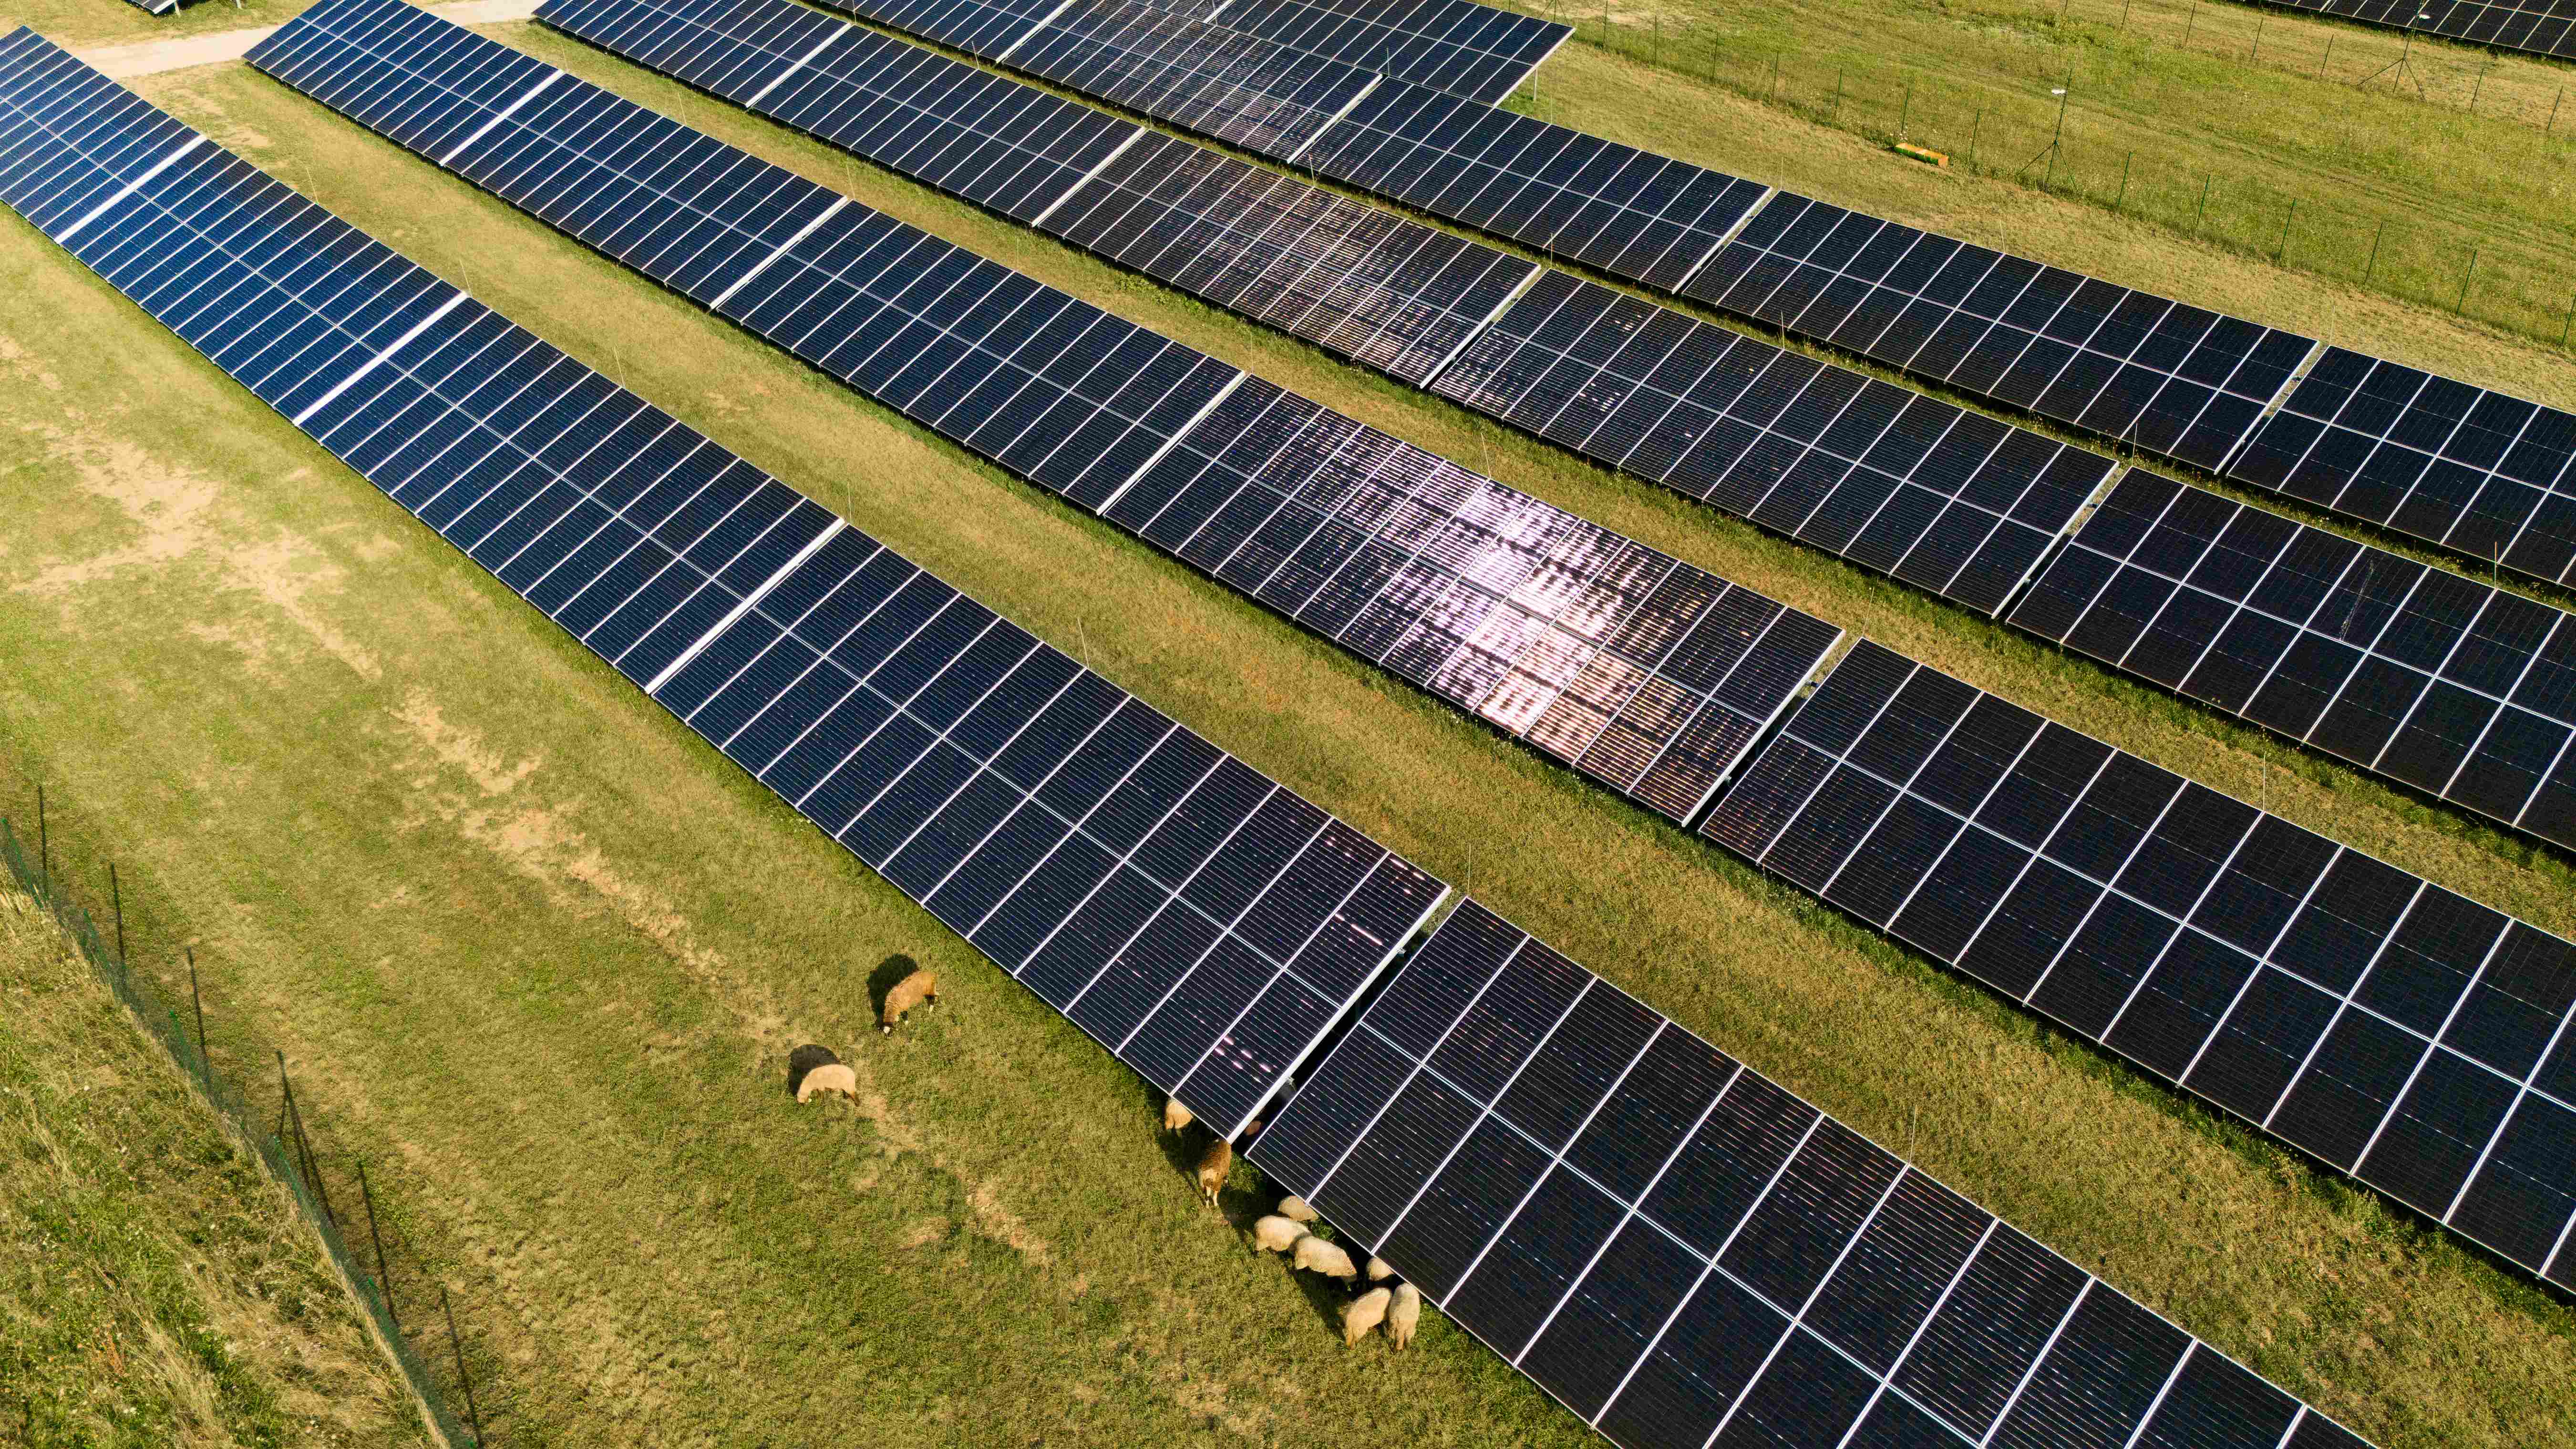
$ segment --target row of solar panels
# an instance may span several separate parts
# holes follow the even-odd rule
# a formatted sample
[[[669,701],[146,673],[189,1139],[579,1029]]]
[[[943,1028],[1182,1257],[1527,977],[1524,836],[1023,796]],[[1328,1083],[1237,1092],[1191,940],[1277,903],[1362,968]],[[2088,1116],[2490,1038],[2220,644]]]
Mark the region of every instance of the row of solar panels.
[[[538,609],[1149,1079],[1235,1129],[1267,1101],[1438,907],[1446,887],[635,397],[306,201],[24,28],[0,40],[0,198]],[[1404,965],[1252,1145],[1258,1162],[1375,1236],[1408,1276],[1609,1436],[1628,1445],[1775,1442],[1929,1445],[2080,1443],[2339,1449],[2355,1436],[1469,902]],[[746,282],[775,255],[722,262]],[[754,190],[744,208],[795,201]]]
[[[1099,491],[998,451],[980,428],[990,408],[956,407],[973,426],[944,425],[953,401],[985,387],[1024,345],[1052,358],[1063,351],[1045,329],[1079,303],[997,268],[970,282],[958,252],[903,228],[902,245],[871,242],[878,267],[865,278],[833,275],[828,257],[838,250],[800,220],[832,207],[830,193],[508,49],[393,0],[328,0],[265,45],[252,60],[290,83],[717,308],[862,390],[903,409],[1074,500],[1092,505]],[[1685,824],[1697,818],[1766,722],[1785,707],[1840,632],[1375,434],[1369,454],[1406,460],[1397,472],[1445,479],[1479,499],[1485,529],[1452,528],[1427,553],[1443,556],[1454,576],[1517,600],[1564,604],[1550,619],[1494,606],[1489,595],[1451,589],[1437,619],[1448,625],[1422,658],[1443,661],[1430,670],[1406,667],[1406,651],[1382,653],[1366,641],[1383,635],[1335,633],[1345,643]],[[2550,1065],[2559,1029],[2576,997],[2576,955],[2563,942],[2425,886],[2438,899],[2495,922],[2484,937],[2438,937],[2393,919],[2350,926],[2337,940],[2386,940],[2416,930],[2438,966],[2422,968],[2406,953],[2391,962],[2417,993],[2468,1013],[2454,1032],[2449,1016],[2391,1016],[2395,1033],[2322,1040],[2327,1023],[2288,1048],[2291,1077],[2378,1083],[2367,1100],[2373,1139],[2388,1122],[2412,1123],[2444,1109],[2409,1091],[2421,1063],[2452,1063],[2436,1080],[2466,1074],[2491,1090],[2493,1112],[2452,1125],[2466,1151],[2425,1166],[2413,1128],[2387,1132],[2383,1156],[2348,1149],[2289,1122],[2280,1134],[2549,1273],[2556,1250],[2555,1231],[2576,1216],[2576,1166],[2551,1159],[2547,1147],[2575,1122],[2576,1067]],[[1266,462],[1218,471],[1212,486],[1209,463],[1170,460],[1221,457],[1186,428],[1179,442],[1155,445],[1134,482],[1109,496],[1145,500],[1139,512],[1104,511],[1149,540],[1330,634],[1345,613],[1299,613],[1299,594],[1274,591],[1276,561],[1292,555],[1307,559],[1312,575],[1347,568],[1343,560],[1365,553],[1358,533],[1324,531],[1281,500],[1291,494],[1341,500],[1348,485],[1332,473],[1332,454],[1358,425],[1297,399],[1294,427],[1279,430],[1260,446]],[[995,363],[929,395],[944,400],[925,410],[891,366],[875,376],[842,363],[842,331],[797,319],[849,315],[852,286],[873,313],[975,340]],[[1153,379],[1145,395],[1239,438],[1235,422],[1222,421],[1237,397],[1266,412],[1292,397],[1255,378],[1195,390],[1174,381],[1200,375],[1205,360],[1151,335],[1112,321],[1132,354],[1117,375]],[[1670,752],[1643,776],[1600,768],[1602,746],[1619,738],[1618,703],[1679,686],[1711,690],[1697,718],[1722,720],[1723,730],[1693,735],[1680,775]],[[2254,965],[2231,982],[2227,951],[2184,949],[2166,967],[2152,951],[2129,965],[2159,974],[2159,992],[2198,993],[2202,1039],[2266,1028],[2232,1011]],[[2165,782],[2164,794],[2089,795],[2081,811],[2064,807],[2023,843],[2025,857],[2063,820],[2118,820],[2129,844],[2159,830],[2181,781],[2123,755],[2117,782],[2142,774]],[[2225,923],[2195,925],[2195,899],[2139,884],[2125,858],[2080,858],[2093,899],[2142,895],[2163,911],[2168,935],[2200,941]],[[1645,605],[1656,639],[1683,638],[1660,656],[1621,645],[1639,615],[1629,611],[1628,575],[1589,567],[1602,559],[1655,559],[1656,578],[1691,580],[1676,594],[1668,582]],[[1759,842],[1746,846],[1736,812],[1764,797],[1756,782],[1787,747],[1765,753],[1753,776],[1721,796],[1703,831],[1775,865]],[[2164,855],[2178,855],[2201,872],[2200,885],[2237,866],[2234,841],[2202,839],[2179,831],[2136,870],[2173,870]],[[2153,1052],[2135,1051],[2114,1025],[2033,996],[2025,983],[2010,992],[2177,1080],[2190,1075]],[[1961,858],[1952,869],[1991,866],[1997,857],[1974,831],[1925,845],[1925,854],[1901,855],[1920,873],[1947,859],[1945,846]],[[644,0],[584,0],[584,14],[606,34],[658,15]],[[915,144],[942,154],[977,157],[978,175],[1007,172],[1010,153],[964,146],[935,127],[916,135]],[[1895,932],[1988,981],[2009,984],[1963,950],[1908,928]],[[1945,878],[1985,906],[2001,902],[2015,879]],[[2304,958],[2283,967],[2351,999],[2353,983]],[[2330,843],[2265,816],[2267,840],[2274,832],[2305,843],[2304,854],[2341,859]],[[2490,1016],[2518,1022],[2510,1046],[2480,1047],[2471,1037]],[[1878,828],[1878,821],[1854,816],[1818,815],[1856,847]],[[2028,942],[2055,930],[2062,945],[2083,922],[2034,916],[2023,929]],[[1063,406],[1116,416],[1115,390],[1096,390]],[[2481,974],[2509,924],[2518,943],[2491,981]],[[2495,1225],[2506,1218],[2539,1223],[2549,1242],[2527,1242]],[[1551,569],[1537,554],[1567,536],[1583,541]],[[743,287],[736,274],[760,277],[757,301],[745,308],[727,300]],[[1104,140],[1041,124],[1035,132],[1089,148]],[[1200,498],[1183,504],[1180,526],[1160,531],[1166,497]],[[2221,892],[2210,909],[2241,912],[2248,885]],[[2255,881],[2268,879],[2271,849],[2241,865]],[[1217,528],[1213,547],[1196,549],[1195,541],[1229,513],[1245,521]],[[2266,1115],[2214,1091],[2207,1094],[2258,1122]],[[1246,485],[1271,468],[1287,481],[1278,489]],[[2464,1213],[2470,1179],[2497,1163]],[[2070,798],[2086,794],[2084,779],[2053,783]],[[2514,1193],[2511,1212],[2490,1209],[2494,1194]],[[907,296],[955,299],[915,310]],[[943,370],[965,365],[934,352],[929,365]],[[2016,918],[2034,909],[2017,897],[2009,903]],[[908,365],[920,347],[890,349]],[[1055,204],[1033,196],[1021,204],[1044,211]],[[2386,1014],[2365,1001],[2360,1010],[2376,1022]],[[1278,517],[1293,527],[1263,540]],[[2439,979],[2432,985],[2411,984],[2427,969]],[[2032,889],[2058,886],[2044,871]],[[912,125],[903,113],[876,123]],[[1685,793],[1668,788],[1676,777],[1689,782]],[[2441,1196],[2421,1185],[2442,1178]],[[1002,295],[1009,305],[990,307],[987,298]]]
[[[1500,104],[1573,33],[1573,26],[1461,0],[1193,0],[1157,0],[1174,13],[1452,93]]]
[[[2291,8],[2446,37],[2472,44],[2576,60],[2576,0],[2271,0]]]
[[[2152,451],[2555,583],[2576,578],[2576,416],[2298,336],[1786,193],[1261,40],[1185,21],[1133,0],[828,0],[837,8],[965,50],[1448,218]]]
[[[779,0],[548,0],[539,18],[798,128],[1616,467],[1988,612],[2401,781],[2562,844],[2576,840],[2576,622],[2558,610],[2181,485],[2133,471],[2063,553],[2048,555],[2112,466],[2108,459],[1757,341],[1378,210]],[[1081,138],[1049,144],[1043,169],[1030,137]]]

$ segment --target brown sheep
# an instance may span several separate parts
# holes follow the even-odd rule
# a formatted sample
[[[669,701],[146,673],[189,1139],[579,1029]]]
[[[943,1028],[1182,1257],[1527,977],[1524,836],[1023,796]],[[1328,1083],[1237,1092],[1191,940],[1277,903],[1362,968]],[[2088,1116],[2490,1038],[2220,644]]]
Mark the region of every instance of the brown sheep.
[[[820,1093],[837,1091],[856,1101],[857,1096],[855,1076],[852,1068],[846,1064],[835,1063],[817,1067],[806,1073],[797,1090],[797,1102],[803,1103]]]
[[[1195,1119],[1193,1113],[1175,1096],[1167,1099],[1163,1114],[1163,1126],[1165,1131],[1177,1133],[1186,1129]]]
[[[1210,1206],[1215,1206],[1231,1171],[1233,1154],[1230,1142],[1218,1137],[1202,1157],[1195,1173],[1199,1192]]]
[[[1276,1210],[1279,1215],[1301,1223],[1312,1223],[1318,1220],[1318,1214],[1301,1198],[1293,1195],[1281,1198]]]
[[[1422,1305],[1420,1292],[1413,1284],[1405,1283],[1396,1288],[1386,1316],[1386,1330],[1395,1348],[1400,1350],[1410,1345],[1416,1333]]]
[[[1297,1239],[1292,1247],[1291,1264],[1296,1270],[1315,1272],[1328,1277],[1351,1279],[1357,1277],[1357,1270],[1348,1254],[1338,1246],[1317,1236],[1310,1234]]]
[[[888,990],[880,1015],[880,1034],[890,1034],[916,1005],[926,1010],[936,1007],[938,1000],[936,974],[926,969],[915,971]]]
[[[1354,1347],[1386,1317],[1392,1295],[1388,1289],[1377,1288],[1362,1294],[1350,1301],[1342,1310],[1343,1336],[1347,1347]]]
[[[1307,1235],[1306,1228],[1289,1219],[1275,1215],[1264,1215],[1253,1224],[1252,1230],[1257,1250],[1284,1253],[1288,1252],[1299,1239]]]

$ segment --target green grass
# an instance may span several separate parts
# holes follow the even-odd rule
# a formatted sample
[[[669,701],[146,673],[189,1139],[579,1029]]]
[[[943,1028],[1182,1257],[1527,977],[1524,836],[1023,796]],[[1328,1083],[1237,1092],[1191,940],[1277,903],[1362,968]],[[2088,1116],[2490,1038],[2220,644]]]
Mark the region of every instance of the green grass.
[[[229,1135],[156,1043],[149,1041],[34,902],[0,887],[0,1442],[53,1446],[412,1444],[426,1441],[411,1400],[380,1353],[288,1196]]]
[[[1883,143],[1901,138],[1951,153],[1955,167],[2066,197],[2150,223],[2168,235],[2468,317],[2555,346],[2565,336],[2576,294],[2563,247],[2576,159],[2576,111],[2562,104],[2570,67],[2419,41],[2398,72],[2403,36],[2259,7],[2183,0],[1829,0],[1660,0],[1652,4],[1558,10],[1581,35],[1534,77],[1538,105],[1583,110],[1615,54],[1721,87],[1764,107]],[[2062,133],[2053,88],[2070,88]]]
[[[24,227],[0,232],[0,281],[49,305],[1,324],[0,632],[27,662],[0,681],[0,750],[76,804],[57,838],[124,862],[140,958],[193,945],[211,987],[219,1047],[246,1063],[276,1045],[339,1142],[395,1154],[407,1183],[405,1222],[474,1308],[513,1442],[1580,1442],[1585,1432],[1489,1354],[1430,1324],[1415,1354],[1343,1353],[1316,1303],[1192,1202],[1146,1092],[1077,1032],[979,960],[487,579]],[[2386,1445],[2568,1443],[2576,1315],[2372,1196],[2312,1171],[885,413],[489,199],[237,67],[155,79],[154,98]],[[2218,786],[2563,931],[2576,911],[2562,863],[2446,813],[1669,496],[1618,479],[528,27],[510,41],[881,207],[1744,583],[1790,600]],[[902,951],[942,971],[953,999],[926,1030],[881,1045],[866,1030],[866,973]],[[863,1065],[866,1100],[798,1111],[782,1097],[780,1060],[800,1040],[820,1040]]]

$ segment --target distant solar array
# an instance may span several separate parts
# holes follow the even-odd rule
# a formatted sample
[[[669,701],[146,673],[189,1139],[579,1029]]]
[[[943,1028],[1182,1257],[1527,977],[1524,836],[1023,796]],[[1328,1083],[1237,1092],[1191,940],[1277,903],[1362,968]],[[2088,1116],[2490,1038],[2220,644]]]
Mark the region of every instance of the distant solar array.
[[[2576,1289],[2576,1254],[2565,1247],[2576,1212],[2576,946],[1866,642],[1845,659],[1718,803],[1701,832],[1937,958],[2394,1196],[2564,1288]]]
[[[1614,534],[888,218],[399,0],[325,0],[250,53],[253,64],[711,307],[837,377],[1665,815],[1690,819],[1841,636],[1834,627]],[[1026,150],[927,122],[925,109],[883,118],[914,155],[976,158],[969,184],[1040,205],[1017,181],[1042,167]],[[807,80],[867,62],[886,39],[858,31],[809,51]],[[1033,133],[1060,138],[1072,161],[1124,143],[1051,121]],[[1399,289],[1387,310],[1419,313]]]
[[[1252,1145],[1254,1163],[1388,1261],[1448,1314],[1614,1442],[1629,1446],[1806,1446],[2221,1449],[2350,1449],[2354,1436],[1852,1131],[1469,900],[1407,962]]]
[[[2576,616],[2148,473],[2129,472],[2013,611],[2012,622],[2319,748],[2548,839],[2576,846]]]
[[[2274,0],[2285,7],[2437,35],[2467,43],[2576,60],[2576,0],[2525,0],[2521,3],[2489,3],[2485,0]]]
[[[1468,225],[2119,440],[2555,583],[2576,581],[2576,416],[1806,198],[1419,87],[1165,15],[1133,0],[1075,0],[1033,17],[1013,9],[1021,0],[830,0],[833,4]],[[1058,61],[1079,30],[1079,65]],[[925,4],[942,18],[932,27],[916,19]]]
[[[1152,1080],[1221,1125],[1245,1122],[1446,895],[1443,885],[722,449],[285,188],[24,28],[0,42],[0,198],[579,640],[852,852]]]
[[[0,40],[0,198],[566,630],[1131,1065],[1236,1133],[1426,922],[1447,888],[637,398],[336,219],[23,28]],[[2356,1438],[1472,905],[1445,924],[1256,1144],[1263,1163],[1351,1222],[1379,1224],[1389,1255],[1459,1316],[1559,1394],[1589,1392],[1592,1419],[1625,1445],[1664,1445],[1857,1423],[1869,1443],[2113,1443],[2342,1449]],[[779,204],[811,236],[829,214],[756,188],[744,205]],[[1403,1183],[1417,1185],[1401,1212],[1362,1217]],[[536,66],[510,78],[551,87],[560,73]]]
[[[2112,468],[2109,460],[1557,273],[1177,139],[1140,129],[1033,219],[1041,228],[1581,452],[1987,612],[2000,609]],[[1025,133],[1022,106],[1061,105],[1057,99],[862,29],[836,35],[784,0],[549,0],[540,19],[965,196],[948,157],[987,157]],[[1029,93],[1026,103],[991,99],[996,82]]]
[[[1165,8],[1307,52],[1463,96],[1499,104],[1574,33],[1574,26],[1460,0],[1219,0],[1212,5],[1206,0],[1155,0]]]

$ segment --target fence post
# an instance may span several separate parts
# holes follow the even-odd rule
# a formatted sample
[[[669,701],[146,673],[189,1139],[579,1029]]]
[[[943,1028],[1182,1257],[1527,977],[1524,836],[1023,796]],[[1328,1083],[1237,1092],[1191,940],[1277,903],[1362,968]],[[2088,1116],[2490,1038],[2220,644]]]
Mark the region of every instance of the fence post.
[[[2458,296],[2455,302],[2455,313],[2463,311],[2465,302],[2465,296],[2470,284],[2480,247],[2473,245],[2471,249],[2467,263],[2464,268],[2463,279]]]
[[[2492,63],[2493,52],[2489,51],[2482,61],[2481,68],[2473,85],[2472,96],[2467,108],[2470,114],[2474,115],[2477,103],[2482,92],[2483,80]]]
[[[2375,264],[2387,223],[2383,218],[2374,235],[2374,239],[2365,273],[2364,284],[2367,288],[2375,274]]]
[[[44,788],[40,782],[36,787],[40,845],[40,877],[47,904],[51,905],[50,859],[48,814]]]
[[[2206,203],[2212,178],[2210,174],[2205,174],[2204,182],[2195,216],[2195,236],[2201,232],[2205,218]]]
[[[2181,44],[2181,48],[2188,50],[2191,37],[2196,24],[2198,0],[2193,0],[2187,21],[2186,34]]]
[[[124,927],[121,906],[121,890],[116,865],[111,861],[109,868],[111,895],[118,963],[121,971],[125,966],[127,958]]]
[[[2281,265],[2286,253],[2286,244],[2298,203],[2296,198],[2292,198],[2289,202],[2279,240],[2276,246],[2275,265]]]
[[[2547,123],[2544,129],[2545,138],[2554,134],[2554,122],[2564,95],[2565,87],[2563,83],[2555,95],[2551,112]]]
[[[1838,124],[1840,106],[1842,102],[1846,69],[1838,67],[1836,84],[1828,123]]]
[[[2325,79],[2336,35],[2330,31],[2317,73],[2317,78],[2321,81]]]
[[[1975,114],[1972,124],[1972,133],[1968,159],[1968,168],[1973,171],[1976,166],[1979,136],[1981,131],[1983,108],[1980,108]]]
[[[1910,109],[1911,97],[1914,86],[1912,79],[1908,75],[1896,136],[1899,143],[1904,140],[1907,123],[1910,118]]]
[[[206,1039],[198,974],[193,961],[193,951],[190,947],[186,953],[196,1029],[196,1047],[200,1065],[200,1074],[211,1098],[212,1090],[210,1050]]]
[[[450,1332],[451,1348],[466,1397],[473,1428],[478,1444],[483,1440],[483,1432],[469,1374],[464,1363],[448,1293],[443,1284],[440,1289],[442,1311]]]
[[[352,1160],[361,1189],[363,1205],[366,1211],[370,1236],[378,1263],[377,1285],[389,1315],[398,1333],[401,1328],[393,1287],[373,1208],[371,1191],[362,1160],[353,1155]]]
[[[2567,347],[2571,328],[2576,328],[2576,294],[2571,294],[2571,301],[2565,320],[2562,324],[2561,348]]]
[[[2124,157],[2123,171],[2117,197],[2115,197],[2114,210],[2115,214],[2121,211],[2125,198],[2125,193],[2130,177],[2131,167],[2134,160],[2134,147]]]
[[[2249,56],[2249,64],[2259,62],[2259,50],[2264,28],[2268,21],[2268,10],[2258,10],[2258,25]]]

